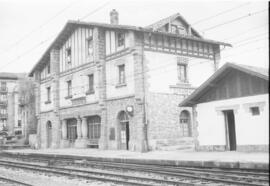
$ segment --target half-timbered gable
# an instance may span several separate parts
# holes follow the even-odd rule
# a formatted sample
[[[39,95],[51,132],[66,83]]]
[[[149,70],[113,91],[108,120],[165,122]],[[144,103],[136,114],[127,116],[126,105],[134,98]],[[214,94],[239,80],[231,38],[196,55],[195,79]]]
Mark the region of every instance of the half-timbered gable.
[[[157,22],[146,27],[146,28],[151,29],[155,30],[153,31],[166,32],[181,35],[186,36],[184,35],[189,35],[189,36],[201,38],[201,35],[193,28],[191,26],[179,13],[173,15],[163,19]]]

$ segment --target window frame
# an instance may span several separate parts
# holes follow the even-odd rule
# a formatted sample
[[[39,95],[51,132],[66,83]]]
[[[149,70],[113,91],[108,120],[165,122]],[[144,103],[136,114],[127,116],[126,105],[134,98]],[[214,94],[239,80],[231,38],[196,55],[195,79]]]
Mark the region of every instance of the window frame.
[[[65,60],[67,65],[71,65],[71,63],[72,59],[71,61],[72,56],[72,52],[71,47],[67,47],[65,50]]]
[[[123,32],[116,32],[116,48],[121,48],[121,47],[125,48],[125,33]],[[119,37],[119,36],[123,36],[124,37]],[[120,44],[122,45],[119,45]]]
[[[96,93],[95,92],[95,84],[94,80],[95,82],[94,77],[94,73],[90,74],[87,75],[88,81],[88,89],[86,93],[88,95]],[[89,77],[92,77],[92,80],[90,81],[91,78]]]
[[[187,64],[182,63],[178,63],[177,65],[178,71],[178,80],[181,82],[187,82]],[[182,73],[182,68],[180,67],[183,67],[184,73],[183,78],[185,79],[182,79],[182,75],[181,77]]]
[[[49,86],[50,87],[46,87],[47,101],[46,99],[45,104],[47,104],[51,103],[51,87]]]
[[[94,48],[93,37],[91,36],[87,38],[86,41],[86,48],[87,54],[86,52],[87,57],[93,57],[94,55]],[[90,54],[90,46],[89,48],[90,44],[91,43],[92,52]]]
[[[253,116],[259,116],[261,114],[260,109],[260,107],[258,106],[253,106],[249,108],[252,115]]]
[[[67,96],[64,98],[67,99],[72,98],[72,80],[68,80],[67,82],[66,80],[67,86]]]
[[[126,65],[125,64],[121,64],[117,66],[118,68],[118,85],[126,85],[126,78],[125,69]]]

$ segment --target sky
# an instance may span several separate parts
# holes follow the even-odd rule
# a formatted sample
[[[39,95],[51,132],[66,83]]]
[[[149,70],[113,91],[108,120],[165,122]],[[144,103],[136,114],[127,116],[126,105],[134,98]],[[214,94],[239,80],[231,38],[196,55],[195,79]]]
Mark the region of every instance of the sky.
[[[109,13],[112,9],[116,9],[119,13],[119,24],[139,26],[143,27],[176,13],[180,13],[204,38],[230,43],[233,47],[222,48],[220,66],[227,62],[230,62],[260,67],[269,68],[268,29],[268,1],[191,1],[169,0],[63,0],[0,0],[0,72],[24,72],[28,73],[38,61],[68,20],[74,20],[109,23]]]

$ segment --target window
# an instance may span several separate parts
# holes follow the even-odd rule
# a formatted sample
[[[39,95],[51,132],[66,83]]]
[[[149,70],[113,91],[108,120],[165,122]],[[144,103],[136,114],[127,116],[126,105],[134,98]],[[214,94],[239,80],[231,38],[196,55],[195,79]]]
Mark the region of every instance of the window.
[[[50,103],[51,101],[51,87],[47,87],[47,101],[44,103]]]
[[[250,112],[251,110],[252,115],[260,115],[260,111],[259,107],[250,107]]]
[[[70,80],[68,81],[67,82],[67,98],[73,97],[72,96],[72,81]]]
[[[6,83],[7,82],[1,82],[1,86],[0,89],[4,91],[6,91],[7,90]]]
[[[21,127],[21,120],[18,120],[18,127]]]
[[[91,116],[93,117],[89,117],[87,120],[88,126],[88,138],[91,139],[99,139],[100,137],[100,130],[101,118],[98,116]]]
[[[7,95],[5,94],[0,94],[0,101],[7,101]]]
[[[124,46],[125,38],[125,37],[124,33],[117,33],[117,47],[119,47]]]
[[[47,73],[50,74],[50,63],[48,63],[47,69]]]
[[[67,64],[71,64],[71,48],[67,48],[66,51],[66,60]]]
[[[171,32],[175,34],[181,34],[181,35],[185,34],[185,30],[182,26],[176,25],[171,25]]]
[[[88,75],[88,83],[89,87],[87,88],[89,88],[87,92],[87,94],[93,94],[94,92],[94,76],[95,75],[92,74]]]
[[[22,131],[20,130],[16,131],[15,130],[15,135],[22,135]]]
[[[187,80],[187,65],[183,64],[178,64],[178,78],[180,82],[186,82]]]
[[[86,44],[87,42],[87,55],[89,56],[93,56],[93,39],[91,36],[89,39],[88,37]]]
[[[121,84],[125,84],[125,65],[123,64],[118,66],[119,76],[119,82],[117,83]]]

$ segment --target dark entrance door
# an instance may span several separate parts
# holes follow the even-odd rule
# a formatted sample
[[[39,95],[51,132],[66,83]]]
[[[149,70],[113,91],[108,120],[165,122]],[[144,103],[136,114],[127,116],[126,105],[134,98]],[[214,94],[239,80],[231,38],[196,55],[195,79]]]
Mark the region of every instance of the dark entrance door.
[[[121,149],[128,150],[129,148],[129,122],[122,122],[120,123],[121,127],[121,132],[120,130],[121,138]]]
[[[77,120],[75,119],[69,119],[67,122],[67,137],[70,143],[70,147],[74,147],[75,140],[77,139]]]
[[[121,112],[120,113],[118,117],[119,121],[120,135],[120,149],[127,150],[129,149],[129,140],[130,136],[129,125],[129,119],[127,114],[125,114],[127,113],[123,111]]]
[[[226,110],[228,111],[224,111],[225,120],[226,128],[226,136],[227,148],[231,151],[235,151],[236,149],[236,138],[235,123],[235,119],[233,110]]]
[[[50,148],[52,144],[52,125],[50,121],[48,121],[47,124],[47,148]]]

